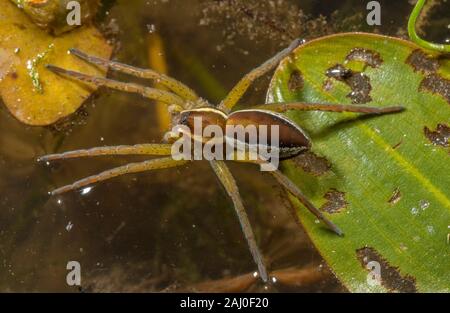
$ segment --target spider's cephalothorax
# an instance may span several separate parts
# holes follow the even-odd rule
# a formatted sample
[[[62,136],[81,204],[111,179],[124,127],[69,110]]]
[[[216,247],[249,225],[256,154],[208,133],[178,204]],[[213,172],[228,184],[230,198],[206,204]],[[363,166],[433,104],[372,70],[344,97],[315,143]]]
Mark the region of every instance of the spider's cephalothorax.
[[[75,49],[69,50],[72,54],[88,62],[138,77],[156,80],[170,91],[161,90],[136,84],[120,82],[101,77],[95,77],[49,65],[49,69],[56,73],[69,76],[76,79],[99,86],[104,86],[128,92],[138,93],[150,99],[166,103],[173,117],[173,123],[185,126],[190,130],[195,117],[199,117],[209,125],[216,125],[223,129],[228,125],[269,125],[278,126],[280,158],[292,157],[310,148],[311,142],[307,135],[294,123],[279,113],[289,110],[314,110],[334,112],[353,112],[373,114],[393,113],[402,111],[403,107],[372,107],[336,104],[302,103],[272,103],[258,106],[245,110],[230,112],[240,99],[253,81],[265,74],[279,64],[281,60],[289,55],[302,41],[297,39],[290,46],[244,76],[230,92],[217,108],[212,107],[191,89],[177,80],[149,69],[140,69],[132,66],[91,56]],[[172,144],[142,144],[130,146],[99,147],[43,156],[38,160],[47,161],[79,157],[106,155],[141,155],[164,156],[141,162],[124,165],[80,180],[72,184],[61,187],[51,192],[53,195],[81,188],[88,185],[114,177],[126,174],[180,166],[190,161],[176,160],[171,155]],[[268,281],[268,273],[261,253],[257,245],[235,181],[225,162],[221,160],[210,160],[211,166],[233,202],[234,207],[253,258],[258,267],[259,274],[264,282]],[[302,202],[304,206],[330,229],[338,235],[343,235],[342,231],[319,211],[303,194],[299,188],[286,176],[276,169],[270,172],[283,187]],[[170,131],[166,139],[172,138]],[[205,138],[202,137],[197,139],[204,142]],[[244,143],[249,144],[244,137]],[[269,146],[275,146],[270,141]]]

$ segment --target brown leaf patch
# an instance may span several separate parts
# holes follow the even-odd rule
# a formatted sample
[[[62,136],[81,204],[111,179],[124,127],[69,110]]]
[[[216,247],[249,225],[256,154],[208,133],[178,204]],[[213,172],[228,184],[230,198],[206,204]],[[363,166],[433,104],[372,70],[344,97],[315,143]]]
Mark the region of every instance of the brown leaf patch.
[[[432,73],[436,72],[439,67],[439,64],[437,60],[431,57],[426,55],[422,50],[418,49],[412,52],[409,56],[406,61],[407,64],[411,65],[413,69],[415,72]]]
[[[424,78],[421,83],[419,87],[419,91],[427,91],[441,96],[446,100],[449,105],[450,103],[450,80],[444,78],[435,73],[433,73]]]
[[[449,145],[450,131],[450,127],[449,127],[445,124],[438,124],[436,130],[434,131],[430,130],[429,128],[425,126],[424,129],[424,134],[433,145],[439,145],[444,147],[448,147]]]
[[[357,249],[356,252],[357,257],[363,267],[366,268],[366,266],[369,262],[374,261],[378,262],[380,264],[381,283],[385,288],[393,292],[397,292],[410,293],[417,292],[416,280],[413,276],[401,274],[398,267],[394,267],[390,265],[388,261],[379,254],[374,248],[370,247],[362,247],[364,248]]]
[[[353,104],[363,104],[372,101],[370,94],[372,88],[370,82],[370,78],[363,73],[351,70],[347,68],[340,64],[337,64],[326,71],[327,76],[343,82],[351,88],[351,92],[346,96],[351,99]]]
[[[304,171],[311,174],[315,176],[321,176],[327,172],[331,169],[331,165],[329,161],[325,158],[321,157],[310,151],[307,151],[292,159],[296,166],[300,166]]]
[[[362,48],[355,48],[351,50],[351,52],[347,55],[346,60],[349,61],[361,61],[365,63],[367,65],[373,68],[376,68],[380,66],[383,62],[383,61],[379,53],[376,52],[368,49]]]
[[[346,208],[348,204],[345,198],[345,192],[341,192],[333,188],[332,187],[324,196],[324,197],[327,201],[321,206],[321,210],[332,214],[341,212],[344,208]]]
[[[294,70],[292,72],[288,82],[288,87],[291,92],[293,92],[298,91],[302,89],[304,85],[304,80],[302,74],[299,70]]]

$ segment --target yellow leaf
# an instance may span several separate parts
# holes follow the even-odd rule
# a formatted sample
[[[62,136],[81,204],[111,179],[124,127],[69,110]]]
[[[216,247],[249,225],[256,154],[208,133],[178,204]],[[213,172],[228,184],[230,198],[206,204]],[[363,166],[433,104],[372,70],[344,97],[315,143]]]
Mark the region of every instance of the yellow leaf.
[[[27,16],[8,0],[0,0],[0,73],[0,94],[4,102],[12,114],[23,123],[31,125],[49,125],[77,110],[83,102],[93,91],[92,87],[67,79],[63,79],[45,68],[47,63],[93,75],[104,76],[106,71],[88,64],[67,53],[68,49],[74,47],[91,54],[106,58],[110,58],[111,48],[96,28],[92,26],[84,26],[62,36],[55,37],[42,30],[32,23]]]

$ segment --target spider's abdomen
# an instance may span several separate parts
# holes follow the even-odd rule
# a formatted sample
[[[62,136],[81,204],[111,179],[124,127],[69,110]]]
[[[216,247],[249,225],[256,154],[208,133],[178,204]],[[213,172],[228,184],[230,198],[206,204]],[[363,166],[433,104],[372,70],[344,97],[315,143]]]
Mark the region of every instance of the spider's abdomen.
[[[259,140],[266,136],[267,144],[270,147],[279,148],[280,158],[281,159],[291,158],[310,148],[311,146],[311,142],[309,138],[301,128],[282,115],[271,111],[261,110],[242,110],[231,113],[228,117],[226,122],[226,126],[236,126],[241,125],[245,127],[252,125],[256,126]],[[261,133],[264,128],[268,135],[261,137]],[[252,144],[247,136],[245,139],[246,144]],[[278,142],[272,141],[276,137]],[[259,145],[264,145],[264,143],[258,142]]]
[[[274,148],[279,149],[279,158],[284,159],[291,158],[306,150],[310,149],[311,141],[301,128],[282,115],[271,111],[261,110],[244,110],[236,111],[228,115],[217,109],[208,107],[188,110],[181,112],[177,122],[181,125],[187,126],[190,132],[189,136],[195,140],[205,143],[211,140],[217,133],[212,134],[209,137],[210,132],[206,131],[208,126],[214,126],[221,131],[221,138],[214,137],[219,142],[225,142],[225,139],[233,141],[236,148],[239,143],[243,143],[246,147],[258,146],[259,147],[263,146],[270,149]]]

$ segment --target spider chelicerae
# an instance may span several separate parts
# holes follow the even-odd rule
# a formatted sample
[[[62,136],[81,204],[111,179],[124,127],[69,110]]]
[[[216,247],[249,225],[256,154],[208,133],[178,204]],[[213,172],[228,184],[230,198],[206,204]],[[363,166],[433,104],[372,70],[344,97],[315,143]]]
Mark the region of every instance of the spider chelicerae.
[[[313,110],[335,112],[352,112],[372,114],[380,114],[400,112],[404,108],[399,106],[382,108],[353,105],[309,103],[298,102],[292,103],[270,103],[253,107],[249,109],[231,112],[233,108],[255,80],[276,67],[282,60],[290,55],[303,41],[295,40],[288,47],[245,75],[216,107],[200,97],[192,89],[173,78],[149,69],[144,69],[88,55],[76,49],[71,49],[70,53],[90,63],[141,78],[151,79],[166,87],[167,91],[144,86],[138,84],[121,82],[101,77],[95,77],[49,65],[48,69],[56,73],[98,86],[104,86],[118,90],[140,94],[146,98],[165,103],[172,117],[172,124],[182,124],[191,128],[192,117],[202,117],[211,123],[216,123],[223,127],[229,124],[261,124],[278,125],[280,130],[279,146],[281,160],[294,157],[309,150],[311,146],[311,141],[302,129],[280,113],[290,110]],[[126,146],[104,146],[43,156],[38,159],[45,162],[62,159],[108,155],[138,155],[161,156],[141,162],[132,163],[105,171],[99,174],[88,177],[54,190],[50,194],[55,195],[80,188],[121,175],[167,168],[178,167],[187,164],[190,160],[177,160],[172,157],[172,144],[178,135],[169,130],[164,137],[163,143],[159,144],[150,143]],[[253,259],[257,266],[260,277],[265,283],[270,278],[262,255],[259,250],[236,183],[224,160],[210,160],[210,165],[231,199]],[[301,191],[290,179],[277,169],[270,172],[283,187],[300,201],[303,205],[332,231],[339,235],[343,235],[342,231],[318,210],[304,195]]]

